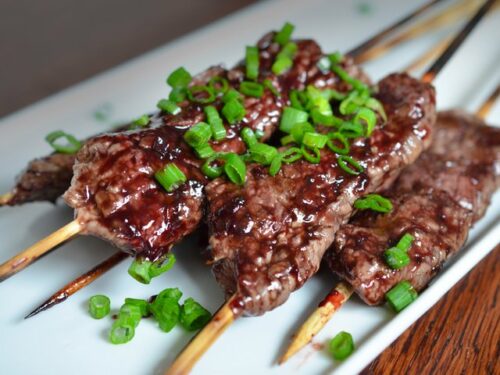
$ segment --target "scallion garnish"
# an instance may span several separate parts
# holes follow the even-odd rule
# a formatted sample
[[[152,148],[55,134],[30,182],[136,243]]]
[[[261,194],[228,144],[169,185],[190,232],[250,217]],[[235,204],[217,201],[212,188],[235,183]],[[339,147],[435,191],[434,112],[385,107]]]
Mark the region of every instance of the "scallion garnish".
[[[375,112],[373,110],[364,107],[364,108],[359,109],[355,116],[353,121],[356,123],[361,123],[362,120],[366,125],[365,136],[369,137],[375,127],[377,119]]]
[[[264,89],[263,85],[256,82],[251,82],[245,81],[241,83],[240,88],[240,92],[247,96],[255,97],[259,98],[262,97],[263,93],[264,93]]]
[[[74,136],[63,131],[55,131],[48,134],[45,139],[51,146],[56,152],[66,154],[75,154],[82,146],[81,142],[77,140]],[[63,143],[57,142],[63,138],[67,142]]]
[[[334,336],[329,344],[329,350],[334,359],[339,360],[343,360],[351,355],[355,348],[353,339],[351,334],[347,332],[343,331]]]
[[[407,252],[408,252],[414,239],[414,237],[408,233],[405,233],[396,246],[401,249]]]
[[[95,319],[101,319],[109,314],[110,310],[110,301],[109,297],[102,295],[93,295],[89,300],[89,312],[91,316]]]
[[[246,179],[246,167],[245,163],[240,156],[234,153],[228,153],[224,155],[224,171],[228,177],[230,181],[238,185],[243,185]]]
[[[314,128],[310,123],[306,122],[299,122],[301,123],[296,123],[292,125],[290,132],[290,134],[295,142],[298,144],[302,144],[303,142],[304,134],[308,132],[312,133],[316,132]]]
[[[229,123],[233,124],[242,120],[246,113],[245,108],[238,99],[231,99],[226,103],[222,109],[222,113]]]
[[[392,269],[400,269],[406,266],[410,263],[410,259],[407,253],[403,250],[397,247],[393,247],[384,251],[383,257],[387,265]]]
[[[361,124],[357,123],[348,122],[344,122],[340,127],[338,131],[340,133],[345,137],[348,138],[357,138],[363,136],[364,132],[364,128]]]
[[[206,160],[201,169],[205,176],[206,175],[208,178],[213,179],[219,177],[222,173],[223,172],[223,168],[221,165],[217,164],[217,155],[214,155]]]
[[[308,101],[307,95],[305,92],[296,90],[292,90],[289,95],[290,102],[292,107],[299,110],[305,110],[305,109],[307,105],[307,99]]]
[[[350,145],[347,139],[342,133],[338,132],[332,132],[328,134],[328,138],[327,145],[332,151],[340,155],[346,155],[349,153],[350,149]],[[338,145],[340,142],[340,146]]]
[[[127,320],[125,319],[132,321],[136,328],[137,327],[143,315],[140,307],[135,304],[131,304],[125,303],[125,304],[121,306],[118,316],[118,319]]]
[[[391,202],[389,199],[385,198],[378,194],[369,194],[365,196],[356,200],[353,206],[357,209],[362,210],[370,209],[374,211],[383,213],[387,213],[391,211],[393,207]]]
[[[297,44],[290,42],[285,45],[277,56],[275,61],[272,66],[271,69],[274,74],[279,75],[283,73],[289,69],[293,64],[293,59],[295,54],[297,50]]]
[[[117,319],[113,324],[109,335],[109,339],[111,343],[116,344],[123,344],[129,342],[134,337],[135,333],[135,322],[129,319]]]
[[[131,305],[136,306],[139,310],[142,316],[143,317],[144,317],[148,316],[149,312],[149,302],[143,299],[127,298],[125,300],[125,304],[127,305]]]
[[[285,107],[283,111],[280,123],[280,130],[286,133],[290,133],[293,126],[298,123],[302,123],[307,122],[308,116],[309,116],[307,112],[290,107]]]
[[[314,148],[321,149],[325,146],[329,138],[325,135],[314,132],[306,132],[303,137],[302,144],[310,148]]]
[[[211,103],[216,99],[216,95],[214,91],[211,87],[207,86],[203,86],[197,85],[199,86],[192,86],[187,89],[187,93],[188,99],[192,102],[203,104]]]
[[[176,115],[181,112],[181,109],[174,101],[165,99],[162,99],[157,103],[157,107],[163,111],[173,115]]]
[[[349,174],[354,175],[358,175],[364,171],[363,167],[360,163],[350,156],[340,155],[338,158],[338,163],[341,168],[346,172]]]
[[[397,312],[401,311],[415,300],[418,298],[418,294],[410,283],[410,282],[405,280],[398,283],[390,290],[386,293],[385,297],[390,306]]]
[[[258,78],[259,74],[259,51],[257,47],[253,46],[247,46],[246,49],[246,75],[248,79],[255,80]]]
[[[179,67],[179,68],[172,72],[167,79],[167,83],[173,88],[186,87],[188,86],[192,79],[192,77],[190,73],[183,67]]]
[[[214,95],[225,94],[229,88],[229,84],[227,79],[223,77],[218,76],[214,76],[209,80],[208,85],[211,90],[216,94]]]
[[[274,85],[272,81],[270,79],[266,78],[263,82],[263,84],[267,89],[271,91],[274,96],[279,97],[281,96],[280,93]]]
[[[167,332],[171,331],[179,321],[180,311],[180,307],[177,299],[171,298],[163,298],[160,302],[151,304],[150,309],[153,315],[157,321],[159,326],[162,331]]]
[[[317,148],[307,148],[303,145],[302,144],[301,150],[304,158],[309,162],[314,164],[318,164],[320,161],[321,156],[320,155],[320,150]]]
[[[172,89],[169,95],[169,100],[173,101],[175,103],[179,103],[185,100],[186,99],[187,91],[186,87],[177,87]]]
[[[286,22],[280,31],[275,35],[273,41],[283,46],[288,43],[293,32],[295,27],[294,25],[288,22]]]
[[[337,117],[332,114],[322,114],[319,110],[315,108],[315,109],[311,110],[310,114],[313,122],[318,125],[329,126],[335,126],[339,127],[343,124],[343,120]]]
[[[233,88],[231,88],[223,95],[222,100],[225,103],[227,103],[233,100],[236,100],[240,101],[244,98],[243,97],[238,91]]]
[[[202,159],[206,159],[211,157],[215,155],[216,154],[212,147],[207,143],[205,144],[204,144],[194,148],[194,150],[198,158]]]
[[[282,155],[276,155],[271,162],[269,169],[269,173],[271,176],[275,176],[279,171],[281,169],[282,163]]]
[[[240,134],[247,147],[251,147],[256,144],[258,143],[257,137],[256,136],[252,129],[251,129],[247,127],[243,128]]]
[[[208,143],[212,136],[212,132],[211,128],[209,124],[203,122],[199,122],[188,130],[184,135],[184,139],[190,146],[194,147],[199,147]]]
[[[352,77],[342,68],[338,65],[336,64],[332,64],[331,69],[333,72],[337,74],[337,76],[347,83],[351,85],[355,90],[360,91],[368,90],[368,88],[364,83],[359,80]]]
[[[168,271],[173,267],[176,262],[176,257],[171,253],[170,253],[165,256],[162,257],[154,262],[152,262],[149,271],[150,277],[153,278],[159,276],[164,273]]]
[[[210,126],[214,140],[219,141],[225,139],[227,133],[222,120],[216,108],[212,106],[207,106],[203,109],[207,117],[207,120]]]
[[[150,120],[149,115],[145,114],[140,117],[136,119],[132,122],[132,124],[138,127],[144,127],[148,125]]]
[[[192,298],[187,298],[184,302],[181,308],[180,315],[180,323],[185,329],[189,331],[193,331],[198,330],[202,328],[210,321],[211,317],[211,313],[202,306]]]
[[[184,173],[178,168],[176,164],[172,163],[168,163],[162,170],[156,172],[154,176],[158,182],[167,192],[171,192],[178,188],[181,185],[186,182],[187,179]]]
[[[278,152],[276,148],[272,146],[262,143],[256,143],[249,148],[249,150],[252,160],[260,164],[265,165],[269,165],[272,161],[278,154]]]
[[[296,147],[291,147],[281,153],[281,161],[287,164],[290,164],[299,160],[304,156],[302,151],[300,148]]]
[[[371,97],[365,102],[364,106],[376,112],[381,116],[385,123],[386,120],[387,122],[387,116],[385,112],[384,108],[381,102],[376,99],[372,97]]]

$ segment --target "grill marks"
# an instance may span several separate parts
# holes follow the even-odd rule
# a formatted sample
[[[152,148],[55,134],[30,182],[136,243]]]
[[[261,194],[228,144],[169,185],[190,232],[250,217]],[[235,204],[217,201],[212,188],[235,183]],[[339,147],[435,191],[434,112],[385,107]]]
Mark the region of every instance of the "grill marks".
[[[471,226],[483,216],[493,194],[500,184],[500,130],[486,126],[479,119],[459,111],[450,111],[439,114],[433,145],[417,161],[403,172],[392,188],[385,193],[393,201],[394,209],[390,214],[380,215],[370,212],[359,213],[349,224],[343,226],[337,234],[334,245],[326,258],[331,268],[355,287],[358,294],[369,304],[383,303],[385,293],[401,280],[409,280],[417,290],[423,289],[442,266],[444,262],[463,246]],[[404,233],[410,233],[416,238],[409,253],[412,263],[398,271],[392,270],[385,265],[382,256],[383,252],[397,242]]]
[[[349,175],[339,168],[334,154],[324,149],[320,164],[312,164],[302,161],[289,165],[285,165],[276,177],[270,177],[262,166],[250,166],[247,175],[247,183],[242,187],[232,185],[221,179],[212,182],[206,187],[209,203],[209,215],[211,255],[214,262],[213,270],[218,281],[229,294],[236,292],[237,297],[233,306],[236,314],[259,315],[283,303],[294,290],[298,288],[316,272],[325,251],[330,245],[339,226],[348,220],[352,212],[352,204],[361,195],[389,186],[402,168],[413,162],[429,143],[429,130],[435,119],[434,89],[404,74],[393,74],[380,82],[378,98],[383,104],[390,120],[382,127],[378,126],[370,138],[357,140],[351,148],[351,155],[366,168],[366,172],[356,176]]]

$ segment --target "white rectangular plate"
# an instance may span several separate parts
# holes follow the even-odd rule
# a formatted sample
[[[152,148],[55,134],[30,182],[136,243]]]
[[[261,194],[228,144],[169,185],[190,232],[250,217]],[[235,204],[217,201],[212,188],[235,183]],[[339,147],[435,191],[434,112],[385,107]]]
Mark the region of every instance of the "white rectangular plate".
[[[360,12],[363,1],[289,0],[259,3],[166,46],[162,47],[3,119],[0,124],[0,192],[8,191],[14,178],[30,159],[51,152],[43,138],[51,130],[64,129],[81,137],[91,135],[151,110],[158,99],[166,95],[165,76],[175,68],[183,64],[192,72],[201,71],[209,65],[224,62],[229,66],[242,58],[245,45],[253,43],[266,31],[280,27],[285,20],[295,23],[297,36],[316,38],[326,51],[346,50],[424,2],[405,2],[394,0],[366,1],[372,10],[368,13]],[[26,321],[22,317],[52,292],[113,253],[114,249],[101,241],[91,238],[78,238],[38,262],[23,272],[0,284],[0,370],[6,374],[146,374],[161,373],[192,336],[178,327],[168,334],[162,333],[150,319],[140,323],[133,341],[126,345],[116,346],[107,343],[107,333],[111,324],[110,318],[97,321],[89,317],[86,306],[89,297],[98,293],[110,295],[113,308],[118,308],[126,296],[145,298],[167,287],[179,286],[186,296],[192,296],[214,312],[223,301],[223,296],[199,254],[200,246],[196,241],[185,242],[175,249],[179,261],[172,271],[146,286],[136,282],[126,274],[127,264],[120,265],[61,305]],[[328,373],[349,374],[358,372],[432,305],[497,244],[499,237],[500,196],[497,194],[487,214],[472,231],[468,244],[414,304],[397,316],[384,307],[370,309],[355,298],[348,302],[314,341],[322,344],[342,329],[352,333],[358,348],[350,358],[340,365],[332,361],[325,351],[308,347],[284,366],[276,366],[275,361],[294,330],[332,285],[334,279],[324,271],[293,295],[286,304],[262,317],[238,320],[218,341],[194,369],[195,374],[319,374]],[[436,81],[439,108],[460,107],[473,110],[500,80],[498,30],[500,16],[496,12],[483,21]],[[0,209],[1,262],[8,258],[72,219],[72,212],[61,204],[36,203],[18,207]],[[380,60],[367,65],[368,71],[375,80],[391,71],[400,69],[451,31],[445,29],[407,44]],[[500,125],[500,110],[498,106],[489,119]],[[106,121],[95,120],[95,111],[106,112]]]

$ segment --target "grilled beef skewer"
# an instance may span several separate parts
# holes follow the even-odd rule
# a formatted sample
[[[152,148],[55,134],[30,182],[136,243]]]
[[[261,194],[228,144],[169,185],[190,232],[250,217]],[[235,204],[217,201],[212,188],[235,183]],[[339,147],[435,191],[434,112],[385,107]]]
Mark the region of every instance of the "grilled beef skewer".
[[[377,214],[372,211],[359,212],[349,224],[343,226],[338,232],[333,246],[325,258],[333,271],[352,285],[359,296],[370,305],[383,304],[385,294],[400,281],[408,280],[417,291],[424,289],[446,261],[462,247],[473,224],[483,216],[490,202],[491,196],[500,185],[500,129],[487,126],[477,118],[460,111],[447,111],[439,114],[433,145],[417,161],[403,172],[393,187],[382,194],[392,200],[394,208],[389,214]],[[409,252],[410,264],[399,270],[391,269],[383,259],[383,252],[393,246],[406,232],[415,238]]]

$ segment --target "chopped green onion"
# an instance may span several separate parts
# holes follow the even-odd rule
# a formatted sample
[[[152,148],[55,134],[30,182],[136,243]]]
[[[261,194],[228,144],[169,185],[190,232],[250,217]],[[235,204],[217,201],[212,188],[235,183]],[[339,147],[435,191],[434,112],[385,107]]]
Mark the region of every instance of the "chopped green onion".
[[[121,306],[118,316],[118,319],[124,319],[122,320],[128,319],[135,324],[135,327],[137,327],[143,315],[140,307],[136,305],[132,304],[129,304],[125,303],[125,304]]]
[[[338,132],[333,132],[328,134],[328,137],[327,146],[334,152],[341,155],[346,155],[350,152],[350,147],[349,143],[347,139],[342,133]],[[337,146],[337,143],[334,142],[337,141],[341,144],[342,147]]]
[[[240,101],[243,99],[242,95],[236,90],[233,88],[231,88],[223,95],[222,100],[225,103],[227,103],[233,100],[234,99]]]
[[[175,103],[179,103],[185,100],[186,98],[187,89],[184,87],[177,87],[172,89],[169,95],[169,100],[170,100]]]
[[[179,321],[180,313],[180,307],[178,301],[174,298],[170,298],[166,297],[161,299],[161,301],[157,302],[156,301],[150,305],[150,309],[153,315],[157,321],[161,330],[168,332],[172,330]]]
[[[163,111],[173,115],[176,115],[181,112],[181,108],[173,101],[165,99],[161,99],[157,104],[157,107]]]
[[[368,108],[361,108],[356,114],[353,121],[356,123],[360,123],[362,121],[366,124],[365,136],[370,136],[376,124],[377,118],[375,112]]]
[[[129,342],[134,337],[135,333],[135,323],[129,319],[117,319],[113,324],[109,335],[109,339],[111,343],[116,344],[123,344]]]
[[[216,94],[212,88],[208,86],[192,86],[187,89],[187,95],[190,101],[196,103],[205,104],[213,102],[216,98]]]
[[[204,144],[194,148],[194,150],[198,158],[202,159],[206,159],[211,157],[215,155],[216,153],[211,146],[207,143],[205,144]]]
[[[145,114],[140,117],[134,120],[132,123],[138,127],[144,127],[148,125],[150,120],[149,115]]]
[[[294,124],[306,122],[308,118],[308,113],[291,107],[285,107],[281,118],[280,125],[280,130],[286,133],[290,133],[292,128]]]
[[[346,122],[344,122],[340,127],[338,131],[340,133],[347,138],[356,138],[361,137],[364,133],[364,129],[362,125],[358,123]]]
[[[339,360],[343,360],[351,355],[355,348],[353,339],[351,334],[347,332],[343,331],[334,336],[329,344],[329,350],[334,359]]]
[[[211,128],[212,134],[214,140],[219,141],[225,139],[227,133],[225,128],[223,125],[222,119],[219,114],[216,108],[212,106],[205,106],[204,110],[207,117],[207,120]]]
[[[271,92],[274,96],[279,97],[281,96],[279,92],[276,88],[271,80],[266,78],[263,82],[263,84],[267,89],[271,91]]]
[[[289,95],[290,102],[292,107],[299,110],[305,110],[307,105],[307,99],[308,101],[307,95],[304,91],[292,90]]]
[[[368,90],[368,88],[364,83],[359,80],[352,77],[342,68],[338,65],[334,64],[332,64],[331,69],[341,79],[352,86],[355,90],[360,91]]]
[[[211,90],[217,95],[226,93],[229,87],[229,84],[227,79],[223,77],[218,76],[214,76],[209,80],[208,85]]]
[[[222,110],[222,113],[229,123],[233,124],[242,120],[246,114],[245,107],[241,104],[239,100],[235,99],[232,99],[225,104]]]
[[[101,319],[109,314],[110,310],[110,300],[107,296],[101,295],[93,295],[89,300],[89,312],[91,316],[95,319]]]
[[[407,253],[403,250],[397,247],[393,247],[384,251],[384,259],[387,265],[392,269],[400,269],[406,266],[410,263],[410,259]]]
[[[229,153],[224,156],[225,163],[224,166],[224,171],[228,177],[230,181],[234,183],[239,185],[243,185],[245,181],[246,177],[246,167],[245,163],[240,156],[234,153]]]
[[[141,299],[130,298],[126,298],[125,300],[125,304],[128,305],[136,306],[139,310],[142,316],[143,317],[144,317],[148,316],[149,312],[149,305],[148,301]]]
[[[418,294],[413,287],[409,282],[405,280],[398,283],[390,290],[386,293],[385,297],[390,306],[397,312],[401,311],[415,300],[418,298]]]
[[[293,58],[296,53],[298,49],[298,47],[296,43],[292,42],[289,42],[285,44],[282,49],[278,55],[278,59],[280,55],[282,56],[286,56],[290,58]]]
[[[290,134],[286,136],[285,136],[280,139],[281,145],[284,145],[282,146],[292,143],[296,142],[295,141],[294,137]]]
[[[364,171],[364,169],[362,165],[357,161],[351,157],[349,156],[342,155],[338,157],[338,161],[339,165],[343,170],[349,174],[354,175],[358,175]],[[350,167],[354,167],[354,169],[352,168]]]
[[[314,123],[318,125],[329,126],[334,126],[338,127],[342,125],[343,121],[343,120],[337,117],[332,114],[330,115],[322,114],[319,110],[315,108],[315,109],[311,110],[310,114],[312,119]]]
[[[292,23],[286,22],[280,31],[275,35],[273,41],[283,46],[289,42],[292,33],[293,33],[295,27]]]
[[[370,209],[377,212],[386,213],[390,212],[392,210],[393,206],[390,200],[381,196],[378,194],[369,194],[365,196],[356,200],[353,206],[357,209],[362,210]]]
[[[223,168],[223,167],[213,163],[217,161],[216,155],[215,155],[210,158],[208,158],[202,166],[201,170],[207,177],[213,179],[218,177],[222,174]]]
[[[257,47],[253,46],[247,46],[246,49],[246,75],[248,79],[255,80],[258,78],[259,72],[259,51]]]
[[[384,108],[381,102],[376,99],[372,97],[370,97],[364,104],[367,108],[371,109],[379,114],[386,123],[387,120],[387,116],[385,112]]]
[[[162,170],[156,172],[154,176],[158,182],[167,192],[171,192],[178,188],[181,185],[186,182],[187,179],[184,173],[178,168],[176,164],[172,163],[168,163]]]
[[[176,261],[176,257],[172,254],[171,253],[164,257],[163,257],[156,261],[151,264],[149,271],[151,278],[157,277],[158,276],[170,270],[174,265]]]
[[[272,161],[278,154],[278,152],[276,148],[272,146],[262,143],[256,143],[249,148],[249,150],[252,160],[263,165],[269,165]]]
[[[298,144],[302,144],[305,133],[309,132],[314,134],[315,130],[314,128],[310,123],[306,122],[300,122],[302,123],[297,123],[292,126],[290,133],[294,141]]]
[[[281,169],[282,163],[282,156],[280,155],[276,155],[271,162],[269,169],[269,173],[271,176],[275,176],[279,171]]]
[[[257,136],[256,138],[255,134],[252,129],[246,127],[242,129],[241,133],[240,133],[243,140],[247,146],[247,147],[251,147],[256,144],[258,143]]]
[[[264,93],[264,89],[263,85],[255,82],[251,82],[245,81],[241,83],[240,88],[240,92],[248,96],[260,98],[263,94]]]
[[[293,61],[290,57],[286,56],[278,56],[274,63],[273,64],[271,69],[274,74],[279,75],[283,73],[293,66]]]
[[[210,321],[211,317],[211,313],[202,306],[192,298],[187,298],[181,308],[180,315],[180,323],[185,329],[189,331],[193,331],[198,330],[202,328]]]
[[[315,110],[321,114],[327,116],[333,115],[333,111],[329,102],[329,95],[328,91],[324,90],[320,90],[312,85],[309,85],[306,91],[308,99],[307,106],[309,110]]]
[[[210,125],[203,122],[199,122],[194,126],[189,129],[184,135],[184,139],[190,146],[194,147],[198,147],[208,143],[212,136],[212,131]]]
[[[179,302],[183,294],[178,288],[167,288],[163,290],[162,290],[155,298],[152,304],[158,304],[156,305],[162,304],[164,299],[173,299],[177,302]]]
[[[151,280],[150,269],[152,262],[142,259],[134,259],[130,266],[128,270],[129,275],[138,281],[144,284],[149,284]]]
[[[181,87],[184,88],[188,86],[192,79],[191,75],[184,67],[180,67],[170,74],[168,78],[167,79],[167,83],[173,88],[177,88]]]
[[[303,137],[302,144],[310,148],[315,148],[319,149],[324,148],[329,138],[325,135],[313,132],[306,132]]]
[[[295,147],[291,147],[281,153],[281,161],[287,164],[290,164],[300,159],[304,156],[302,150],[299,148]]]
[[[317,148],[308,149],[303,145],[301,148],[302,154],[303,152],[303,157],[309,162],[314,164],[318,164],[320,161],[321,156],[320,155],[320,150]],[[312,153],[309,152],[312,151]]]
[[[333,53],[328,55],[327,56],[332,64],[339,64],[344,58],[344,56],[338,51],[337,51]]]
[[[73,135],[68,134],[63,131],[55,131],[48,134],[44,139],[50,144],[53,149],[59,153],[68,154],[75,154],[82,146],[81,142],[76,139]],[[56,142],[61,139],[65,139],[66,143],[61,144]]]
[[[396,246],[397,247],[402,250],[406,252],[409,251],[409,250],[414,239],[414,237],[408,233],[406,233],[400,240]]]

